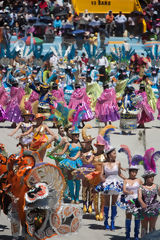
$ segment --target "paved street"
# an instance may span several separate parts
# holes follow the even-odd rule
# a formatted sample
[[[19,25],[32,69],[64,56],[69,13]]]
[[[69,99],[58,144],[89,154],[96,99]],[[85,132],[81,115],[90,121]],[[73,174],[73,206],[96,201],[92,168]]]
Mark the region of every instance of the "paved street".
[[[60,236],[52,238],[53,239],[58,240],[56,239],[63,240],[63,239],[70,240],[85,240],[90,239],[95,240],[99,239],[123,240],[125,239],[125,212],[118,208],[118,215],[116,221],[117,230],[113,232],[104,230],[103,226],[103,222],[98,222],[94,220],[94,215],[87,215],[87,214],[83,216],[82,226],[78,233],[73,235],[69,235],[62,239]],[[139,137],[139,131],[143,130],[137,130],[131,135],[120,135],[119,122],[117,122],[114,124],[117,128],[116,130],[111,136],[111,142],[112,146],[115,146],[118,150],[121,144],[126,144],[131,149],[132,155],[137,154],[144,154],[144,150],[143,141],[138,139]],[[152,122],[147,124],[146,125],[146,144],[147,148],[153,147],[157,150],[160,150],[160,121],[156,120]],[[11,124],[8,122],[0,124],[0,131],[1,137],[0,142],[5,144],[7,149],[9,153],[15,153],[19,151],[16,146],[17,142],[16,137],[9,137],[8,135],[13,129],[8,128]],[[8,240],[12,239],[11,236],[10,223],[5,216],[1,212],[0,220],[0,224],[4,225],[4,231],[0,233],[0,240]],[[122,167],[128,167],[127,158],[122,152],[121,154],[117,153],[117,158],[121,163]],[[96,137],[98,133],[98,127],[100,126],[96,121],[92,121],[93,128],[88,131],[93,137]],[[158,176],[154,179],[157,184],[160,176],[160,158],[157,162],[157,168]],[[140,170],[138,174],[139,178],[142,175],[144,167],[140,166]],[[157,221],[157,229],[160,230],[160,221]],[[148,238],[149,239],[160,239],[160,234],[159,236]],[[52,162],[47,158],[44,160],[47,162]],[[157,118],[157,114],[155,114],[155,119]],[[123,174],[127,176],[127,172]],[[131,236],[133,237],[133,231]],[[50,127],[52,125],[49,123]]]

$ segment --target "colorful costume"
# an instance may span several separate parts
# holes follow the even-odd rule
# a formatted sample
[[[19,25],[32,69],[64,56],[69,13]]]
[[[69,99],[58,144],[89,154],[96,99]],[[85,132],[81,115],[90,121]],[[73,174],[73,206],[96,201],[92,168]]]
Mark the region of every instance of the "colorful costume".
[[[19,143],[23,145],[21,146],[28,145],[32,142],[33,134],[34,133],[31,133],[25,136],[23,136],[19,139]],[[23,121],[20,127],[22,131],[22,133],[24,133],[28,131],[32,126],[32,123],[25,123]]]
[[[149,122],[153,120],[154,120],[154,116],[153,115],[154,111],[148,103],[147,96],[146,92],[137,92],[137,94],[143,98],[143,100],[139,102],[136,106],[136,107],[140,109],[140,112],[138,114],[138,122],[139,124],[143,124],[147,122]]]
[[[140,186],[140,188],[142,192],[142,196],[143,200],[147,206],[147,208],[143,209],[141,209],[141,214],[140,214],[142,218],[155,216],[155,217],[159,215],[160,213],[160,203],[157,199],[157,197],[159,193],[158,189],[158,185],[156,185],[156,187],[150,190],[145,189],[143,186]]]
[[[23,96],[25,93],[23,89],[21,88],[15,87],[11,87],[10,96],[10,100],[6,108],[6,118],[8,121],[18,123],[22,121],[21,112],[21,111],[19,106]]]
[[[80,208],[72,205],[62,204],[62,200],[63,192],[65,185],[64,178],[61,172],[57,167],[53,165],[48,163],[38,164],[39,160],[38,155],[30,151],[23,152],[23,153],[15,155],[11,155],[8,160],[8,166],[9,170],[8,175],[8,183],[12,185],[9,189],[9,193],[12,199],[10,215],[11,219],[11,224],[12,234],[15,239],[18,239],[20,227],[20,221],[22,225],[23,237],[27,240],[41,240],[58,235],[58,234],[63,236],[68,233],[77,231],[80,226],[81,216],[82,216]]]
[[[82,116],[82,121],[89,121],[93,119],[93,115],[90,108],[90,102],[89,98],[86,93],[86,89],[84,88],[79,88],[77,89],[72,93],[71,98],[69,104],[69,106],[68,107],[72,109],[76,109],[78,112],[80,107],[80,110],[85,110],[85,113],[83,117]]]
[[[95,107],[96,107],[97,100],[101,95],[103,90],[101,86],[97,83],[87,83],[86,86],[86,90],[87,94],[90,99],[91,105],[91,110],[94,111],[95,111]]]
[[[120,193],[121,191],[122,193],[123,182],[119,179],[118,174],[118,166],[115,162],[114,168],[113,166],[112,169],[108,168],[105,164],[104,169],[104,173],[106,178],[105,182],[100,184],[96,186],[96,191],[99,192],[103,192],[105,194],[112,195],[116,195]]]
[[[93,186],[94,189],[98,183],[99,184],[101,180],[100,177],[101,172],[102,164],[105,159],[104,154],[96,155],[95,153],[94,156],[93,167],[94,165],[96,169],[97,170],[90,173],[91,174],[86,175],[86,177],[89,181],[90,185]],[[94,190],[93,193],[93,201],[95,213],[96,220],[100,220],[101,221],[103,220],[104,204],[104,196],[101,194],[100,194]],[[100,203],[100,210],[99,207],[99,201]]]
[[[56,102],[60,102],[65,106],[67,106],[66,102],[65,102],[63,89],[59,88],[61,89],[56,90],[52,90],[51,93],[54,98],[55,96],[55,100]]]
[[[48,141],[48,136],[45,134],[44,127],[43,125],[37,133],[37,129],[34,129],[34,133],[32,141],[30,146],[30,150],[35,151],[37,151],[42,145]],[[48,148],[50,148],[51,147],[50,143],[47,147]]]
[[[38,106],[39,94],[33,90],[28,100],[28,101],[25,102],[25,108],[31,112],[31,113],[36,114],[38,113]]]
[[[78,158],[75,160],[74,161],[66,158],[67,159],[62,160],[59,164],[60,168],[65,168],[69,170],[74,170],[82,166],[82,160],[79,158]],[[77,146],[78,147],[73,148],[72,145],[73,144],[70,144],[68,149],[69,153],[69,155],[68,153],[69,157],[75,157],[80,150],[81,152],[81,148]]]
[[[0,87],[0,122],[2,122],[6,120],[6,112],[4,108],[7,104],[9,96],[8,96],[7,92],[6,92],[4,87]]]
[[[105,89],[101,95],[98,99],[96,105],[95,113],[98,120],[102,122],[115,121],[120,119],[119,113],[118,112],[118,108],[116,100],[115,90],[112,88],[108,89]]]

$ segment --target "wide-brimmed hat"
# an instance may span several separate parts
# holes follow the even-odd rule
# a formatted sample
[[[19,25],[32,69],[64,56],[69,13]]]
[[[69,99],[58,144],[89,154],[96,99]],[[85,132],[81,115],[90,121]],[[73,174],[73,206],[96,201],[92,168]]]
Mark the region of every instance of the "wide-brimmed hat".
[[[139,170],[139,169],[138,165],[130,165],[128,169],[129,170]]]
[[[105,144],[98,141],[93,145],[96,147],[101,146],[105,146]]]
[[[31,111],[27,110],[24,110],[21,112],[21,116],[33,116],[33,114],[29,112]]]
[[[150,170],[146,170],[142,176],[144,178],[151,177],[152,176],[156,176],[157,175],[154,171]]]
[[[110,153],[116,149],[115,147],[111,147],[110,145],[110,148],[106,150],[105,151],[105,155],[109,154]]]
[[[37,115],[36,113],[34,120],[38,119],[39,118],[43,118],[43,120],[45,120],[45,116],[40,113],[38,113]]]

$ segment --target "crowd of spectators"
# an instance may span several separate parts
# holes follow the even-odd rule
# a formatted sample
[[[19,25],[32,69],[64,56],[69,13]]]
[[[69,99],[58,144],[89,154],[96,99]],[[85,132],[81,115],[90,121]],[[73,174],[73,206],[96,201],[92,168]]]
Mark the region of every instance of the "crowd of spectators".
[[[53,42],[54,36],[58,35],[70,38],[81,38],[96,39],[97,33],[99,32],[102,38],[113,36],[128,36],[132,38],[137,36],[147,40],[154,39],[160,39],[160,0],[142,0],[140,2],[144,12],[140,12],[136,11],[127,16],[121,12],[118,14],[113,14],[111,10],[103,16],[88,13],[88,9],[82,14],[78,15],[73,9],[71,4],[62,0],[23,0],[25,1],[17,0],[0,0],[0,27],[4,27],[4,34],[6,39],[10,39],[11,35],[16,35],[19,39],[32,33],[35,36],[42,38],[47,42]]]

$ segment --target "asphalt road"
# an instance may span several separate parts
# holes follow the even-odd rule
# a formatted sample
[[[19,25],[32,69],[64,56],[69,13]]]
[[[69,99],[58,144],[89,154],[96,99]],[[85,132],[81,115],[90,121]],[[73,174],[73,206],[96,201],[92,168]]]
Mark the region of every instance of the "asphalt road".
[[[57,236],[50,239],[61,240],[86,240],[90,239],[95,240],[99,239],[104,240],[102,239],[109,240],[107,239],[116,240],[125,240],[125,212],[119,208],[115,223],[117,228],[116,231],[110,231],[104,230],[103,222],[98,222],[94,220],[94,215],[89,215],[87,214],[83,216],[82,225],[78,233],[64,237]],[[111,134],[111,145],[116,147],[117,151],[121,144],[126,144],[131,150],[132,155],[137,154],[144,155],[144,148],[143,139],[139,140],[139,132],[143,130],[138,129],[134,131],[132,135],[122,135],[119,126],[119,120],[113,124],[117,127],[115,132]],[[145,135],[146,133],[146,148],[154,147],[156,150],[160,150],[160,121],[158,120],[153,121],[153,122],[146,124]],[[13,130],[8,127],[12,124],[8,122],[5,123],[0,123],[0,135],[1,137],[0,142],[6,145],[7,150],[10,154],[18,152],[16,145],[18,140],[14,137],[9,137],[8,134]],[[1,212],[0,219],[0,225],[4,225],[4,231],[0,232],[0,240],[8,240],[12,239],[11,234],[10,223],[6,216]],[[99,127],[104,125],[96,122],[92,120],[91,124],[93,128],[87,131],[95,138],[98,134]],[[128,168],[128,164],[126,156],[122,152],[121,154],[117,153],[117,158],[121,163],[122,167]],[[157,171],[158,175],[155,178],[155,182],[159,184],[160,170],[160,158],[157,162]],[[160,239],[160,232],[154,234],[155,236],[149,237],[149,235],[147,239]],[[139,178],[143,173],[143,168],[141,165],[138,174]],[[156,228],[160,231],[160,221],[158,219]],[[132,231],[131,236],[133,237],[134,222],[132,222]],[[45,158],[45,162],[53,162],[49,158]],[[157,114],[155,114],[155,119],[157,118]],[[51,123],[46,123],[50,126],[51,126]],[[127,172],[123,174],[128,176]]]

